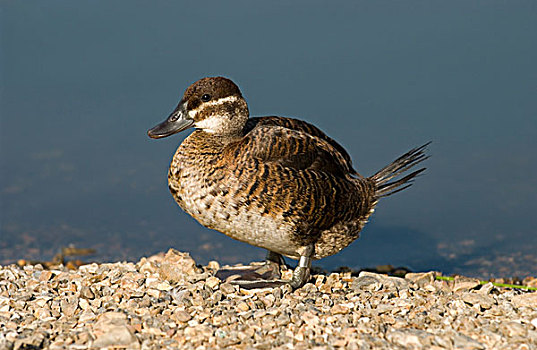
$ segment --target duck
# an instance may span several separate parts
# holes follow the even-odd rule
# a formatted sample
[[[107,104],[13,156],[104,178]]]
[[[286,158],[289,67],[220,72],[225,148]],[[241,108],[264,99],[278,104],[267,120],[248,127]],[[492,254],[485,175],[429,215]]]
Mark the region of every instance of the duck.
[[[250,117],[248,105],[239,88],[232,80],[224,77],[207,77],[196,81],[187,88],[177,106],[168,118],[148,131],[148,137],[155,139],[164,138],[191,128],[195,129],[177,148],[168,171],[168,187],[173,197],[180,207],[205,227],[221,232],[229,237],[267,250],[267,263],[282,265],[285,257],[298,260],[291,279],[283,280],[273,277],[255,280],[239,279],[234,282],[245,287],[255,288],[287,284],[296,290],[309,281],[312,261],[336,254],[358,238],[362,229],[372,214],[379,200],[410,187],[417,176],[424,172],[426,168],[412,169],[427,159],[426,150],[429,143],[412,149],[369,177],[362,176],[354,169],[350,155],[341,145],[311,123],[293,118],[277,116]]]

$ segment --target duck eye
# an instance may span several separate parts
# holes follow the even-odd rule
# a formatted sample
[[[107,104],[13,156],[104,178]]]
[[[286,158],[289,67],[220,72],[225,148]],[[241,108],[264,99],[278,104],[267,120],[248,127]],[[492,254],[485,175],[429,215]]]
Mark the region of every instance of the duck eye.
[[[202,95],[201,99],[203,102],[207,102],[211,99],[211,95],[207,94],[203,94],[205,95]]]

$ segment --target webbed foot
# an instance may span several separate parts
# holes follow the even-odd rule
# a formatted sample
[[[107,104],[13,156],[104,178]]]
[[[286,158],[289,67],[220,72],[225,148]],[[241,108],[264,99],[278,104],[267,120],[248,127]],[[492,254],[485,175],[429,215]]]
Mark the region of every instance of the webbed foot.
[[[313,247],[308,247],[305,252],[300,258],[298,266],[294,269],[292,278],[288,280],[281,279],[281,274],[280,267],[286,266],[283,257],[279,254],[269,251],[265,262],[259,263],[253,263],[247,266],[226,267],[225,269],[221,269],[216,273],[216,277],[230,283],[246,289],[269,288],[279,287],[288,283],[294,290],[301,287],[310,279],[310,271],[313,252]]]
[[[280,254],[269,251],[267,254],[266,260],[262,262],[254,262],[249,265],[228,267],[223,268],[217,271],[216,276],[221,280],[240,285],[241,281],[246,285],[258,281],[269,281],[281,279],[281,266],[285,266],[285,262]],[[261,288],[259,287],[250,287],[253,288]]]
[[[280,265],[276,263],[267,261],[268,262],[254,263],[244,266],[235,266],[222,268],[216,272],[216,277],[224,281],[232,283],[236,280],[250,281],[263,280],[273,280],[281,278]]]

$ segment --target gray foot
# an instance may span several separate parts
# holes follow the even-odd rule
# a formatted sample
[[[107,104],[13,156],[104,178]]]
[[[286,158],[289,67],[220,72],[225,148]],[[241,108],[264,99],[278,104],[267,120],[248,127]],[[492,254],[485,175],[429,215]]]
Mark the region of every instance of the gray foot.
[[[297,266],[294,271],[292,279],[288,282],[290,286],[294,289],[297,289],[301,287],[308,282],[308,281],[310,277],[310,269],[309,267],[305,267]]]
[[[313,252],[313,246],[307,248],[304,256],[301,255],[298,266],[294,269],[292,280],[281,280],[280,267],[286,265],[282,255],[269,251],[265,262],[260,264],[256,263],[246,266],[231,267],[219,270],[215,276],[220,279],[235,285],[238,285],[245,289],[268,288],[273,288],[288,284],[294,289],[302,287],[310,279],[310,271]]]
[[[260,280],[271,280],[278,279],[281,277],[279,264],[272,262],[266,262],[262,263],[255,263],[245,266],[226,267],[217,271],[216,275],[220,280],[231,282],[235,280],[253,281]]]
[[[238,279],[228,282],[234,285],[239,285],[241,288],[248,289],[274,288],[284,285],[289,284],[289,281],[285,280],[278,279],[270,280],[265,280],[261,279],[253,281],[250,281]]]
[[[265,260],[268,262],[272,262],[276,263],[281,266],[286,265],[285,261],[282,255],[281,254],[270,251],[267,251],[267,254]]]

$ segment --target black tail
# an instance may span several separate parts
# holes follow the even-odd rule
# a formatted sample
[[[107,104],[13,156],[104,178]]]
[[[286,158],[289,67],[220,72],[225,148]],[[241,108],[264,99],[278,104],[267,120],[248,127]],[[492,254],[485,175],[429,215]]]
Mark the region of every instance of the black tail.
[[[426,148],[431,142],[426,143],[426,144],[411,150],[394,161],[369,178],[374,180],[377,186],[376,194],[377,198],[385,197],[403,190],[411,186],[414,178],[419,174],[423,172],[427,168],[422,168],[411,173],[397,180],[389,181],[397,177],[416,165],[429,158],[425,153]]]

